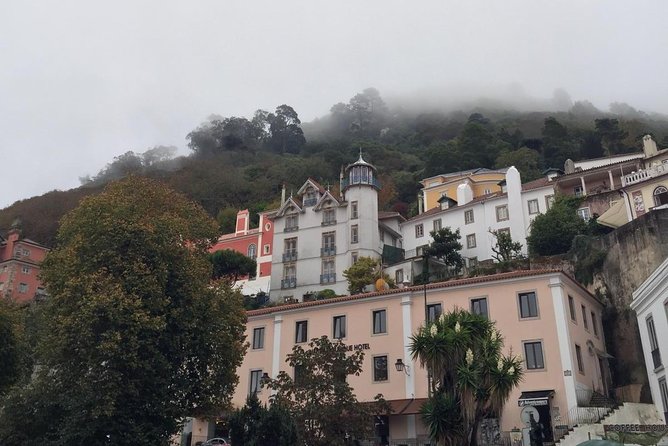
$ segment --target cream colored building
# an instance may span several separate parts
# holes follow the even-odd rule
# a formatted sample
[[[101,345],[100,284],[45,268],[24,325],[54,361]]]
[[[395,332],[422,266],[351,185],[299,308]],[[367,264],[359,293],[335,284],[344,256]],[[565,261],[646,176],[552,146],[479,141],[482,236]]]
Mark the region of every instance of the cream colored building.
[[[524,405],[534,405],[541,415],[548,438],[558,434],[568,423],[568,414],[575,408],[587,405],[594,391],[608,393],[608,372],[601,320],[602,304],[562,271],[515,271],[514,272],[406,288],[267,308],[249,311],[246,334],[250,347],[238,372],[239,382],[232,403],[240,408],[250,393],[255,391],[263,402],[268,402],[270,390],[260,388],[260,380],[264,374],[275,378],[281,370],[293,374],[284,361],[294,346],[323,335],[334,337],[365,352],[363,373],[348,378],[360,401],[370,401],[380,392],[391,404],[395,413],[382,421],[388,425],[387,437],[377,438],[390,444],[416,444],[416,440],[426,440],[426,431],[420,420],[419,410],[427,395],[427,373],[410,357],[410,336],[424,323],[425,315],[449,311],[456,307],[483,312],[495,321],[505,340],[505,350],[524,357],[525,379],[512,394],[501,415],[500,428],[504,433],[521,426],[520,411]],[[408,366],[405,372],[396,371],[395,364],[399,359]]]
[[[421,211],[426,211],[439,206],[439,199],[446,197],[457,201],[457,192],[459,184],[468,184],[472,192],[472,198],[476,198],[498,192],[502,192],[500,183],[505,180],[506,169],[493,170],[484,168],[478,168],[469,170],[438,175],[424,179],[420,182],[422,186],[420,205]]]

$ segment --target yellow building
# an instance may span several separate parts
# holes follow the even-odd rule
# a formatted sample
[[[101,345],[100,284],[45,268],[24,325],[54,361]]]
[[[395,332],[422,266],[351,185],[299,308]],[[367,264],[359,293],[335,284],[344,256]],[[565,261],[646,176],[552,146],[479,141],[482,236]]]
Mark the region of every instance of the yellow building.
[[[505,180],[505,174],[508,168],[494,170],[482,168],[467,170],[434,176],[424,179],[420,182],[423,187],[421,192],[422,198],[420,203],[422,207],[421,211],[426,211],[440,205],[438,200],[445,196],[452,200],[457,201],[457,189],[459,185],[468,183],[472,189],[473,195],[472,199],[497,192],[501,192],[501,187],[500,183]]]

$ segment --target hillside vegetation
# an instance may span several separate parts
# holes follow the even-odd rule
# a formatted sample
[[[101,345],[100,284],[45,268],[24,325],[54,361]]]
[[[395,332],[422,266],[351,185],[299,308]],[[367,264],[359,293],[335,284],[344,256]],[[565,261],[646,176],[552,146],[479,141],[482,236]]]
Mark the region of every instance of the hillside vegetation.
[[[82,178],[82,186],[68,191],[53,191],[41,196],[19,201],[0,211],[0,231],[6,231],[17,217],[21,219],[25,236],[48,245],[53,245],[59,219],[86,195],[98,193],[107,182],[132,174],[158,178],[201,204],[208,213],[218,217],[222,232],[227,229],[238,208],[250,208],[252,213],[278,205],[282,185],[286,186],[288,194],[295,192],[309,175],[336,191],[342,166],[355,160],[361,148],[366,159],[377,166],[383,186],[380,198],[380,207],[410,215],[416,212],[416,197],[420,187],[419,180],[429,176],[471,168],[517,166],[525,182],[537,178],[546,167],[562,167],[566,159],[578,160],[641,150],[641,137],[650,132],[662,148],[668,145],[668,116],[640,112],[625,104],[613,103],[605,113],[586,101],[572,103],[563,91],[542,106],[546,111],[520,111],[489,101],[463,105],[458,109],[451,104],[421,108],[400,103],[387,104],[376,89],[370,88],[356,95],[346,103],[336,103],[324,117],[302,124],[296,111],[288,105],[280,105],[272,112],[259,110],[251,117],[212,117],[186,135],[192,154],[174,158],[175,149],[171,147],[154,147],[142,153],[127,152],[117,157],[96,175]]]

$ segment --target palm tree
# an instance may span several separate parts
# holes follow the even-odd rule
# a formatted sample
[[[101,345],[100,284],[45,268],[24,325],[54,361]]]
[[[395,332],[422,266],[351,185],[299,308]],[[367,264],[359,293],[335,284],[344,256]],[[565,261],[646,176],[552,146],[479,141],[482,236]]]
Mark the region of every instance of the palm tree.
[[[413,360],[419,360],[422,367],[426,367],[431,377],[431,396],[422,409],[422,417],[429,430],[431,438],[441,445],[467,445],[476,446],[478,426],[483,419],[489,417],[498,417],[512,390],[519,384],[523,376],[521,359],[510,352],[507,356],[502,353],[503,338],[493,323],[485,317],[455,308],[452,312],[442,315],[436,320],[420,328],[411,338],[411,353]]]

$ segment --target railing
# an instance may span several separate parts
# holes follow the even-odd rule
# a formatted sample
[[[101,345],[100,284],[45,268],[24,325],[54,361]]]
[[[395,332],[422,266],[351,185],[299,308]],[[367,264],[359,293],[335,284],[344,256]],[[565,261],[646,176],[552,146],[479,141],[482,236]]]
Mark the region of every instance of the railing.
[[[342,189],[344,189],[349,186],[356,185],[369,185],[374,186],[379,189],[381,188],[381,184],[378,180],[374,178],[370,181],[368,179],[364,180],[362,178],[356,179],[351,183],[348,178],[342,180]]]
[[[320,277],[320,282],[321,284],[334,283],[336,282],[336,273],[331,273],[327,274],[321,274]]]
[[[283,262],[287,262],[296,261],[298,256],[297,255],[297,251],[285,251],[282,256]]]
[[[554,432],[554,441],[558,441],[567,435],[569,431],[580,425],[587,424],[594,424],[598,423],[609,414],[618,407],[617,403],[613,400],[591,389],[576,390],[577,406],[573,407],[565,414],[555,419]]]
[[[281,288],[284,289],[292,288],[296,288],[296,278],[291,278],[281,279]]]
[[[327,226],[334,225],[338,222],[335,219],[333,220],[326,220],[322,221],[321,226]]]
[[[284,232],[293,232],[298,230],[299,228],[298,224],[293,226],[287,226],[284,228]]]
[[[622,184],[625,186],[637,183],[645,180],[651,178],[655,177],[664,173],[668,172],[668,168],[663,164],[659,165],[653,166],[652,167],[625,175],[622,178]]]
[[[325,247],[321,248],[321,257],[325,257],[332,256],[336,255],[336,246],[328,246],[330,247]]]
[[[402,439],[392,439],[390,442],[390,446],[435,446],[435,443],[432,443],[428,436],[421,435],[416,438]]]

